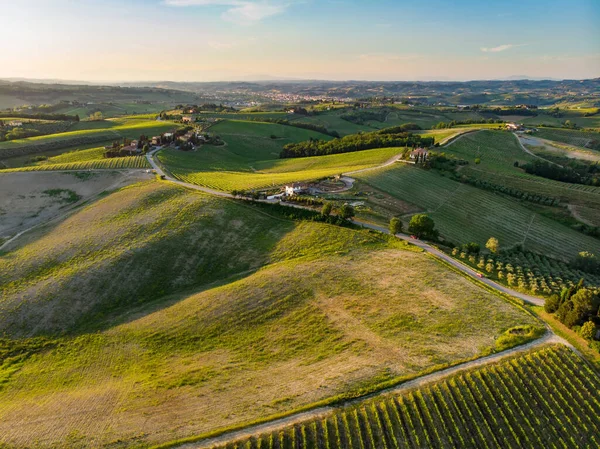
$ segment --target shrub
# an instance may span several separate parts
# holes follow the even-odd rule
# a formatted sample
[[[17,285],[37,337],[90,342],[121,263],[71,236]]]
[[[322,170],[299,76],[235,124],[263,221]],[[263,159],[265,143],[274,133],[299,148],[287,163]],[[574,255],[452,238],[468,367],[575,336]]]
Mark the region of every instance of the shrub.
[[[390,233],[394,235],[401,233],[403,229],[403,225],[402,222],[399,218],[395,217],[390,220],[389,227]]]
[[[587,340],[592,340],[594,337],[596,333],[596,325],[591,321],[587,321],[587,322],[583,324],[579,332],[581,336],[582,337]]]

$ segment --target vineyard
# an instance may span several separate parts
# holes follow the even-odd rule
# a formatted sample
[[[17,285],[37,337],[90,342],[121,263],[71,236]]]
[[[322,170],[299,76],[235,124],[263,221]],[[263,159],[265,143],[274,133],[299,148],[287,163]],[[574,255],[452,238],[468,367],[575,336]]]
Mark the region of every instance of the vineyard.
[[[443,151],[465,160],[483,170],[492,170],[496,172],[514,172],[519,170],[513,166],[515,161],[522,163],[530,161],[533,157],[524,152],[520,146],[516,137],[511,133],[500,131],[484,130],[466,135],[445,147]],[[480,160],[479,164],[475,164],[476,159]]]
[[[591,186],[565,183],[528,174],[513,166],[515,162],[523,163],[533,159],[521,149],[516,138],[510,133],[495,131],[487,131],[472,134],[464,137],[446,147],[443,151],[470,161],[469,165],[462,167],[458,173],[459,177],[464,175],[465,181],[482,188],[498,191],[524,200],[547,205],[556,205],[559,201],[563,203],[578,207],[586,207],[585,215],[592,224],[600,225],[600,188]],[[558,132],[572,132],[569,130],[551,130]],[[478,157],[480,164],[473,163]]]
[[[565,346],[553,346],[474,370],[397,395],[366,401],[340,410],[325,418],[298,424],[276,432],[217,447],[221,449],[333,449],[356,448],[368,449],[435,448],[557,448],[573,449],[598,447],[600,443],[600,424],[596,418],[600,413],[600,382],[597,374],[578,356]]]
[[[455,244],[473,241],[483,245],[491,235],[499,239],[503,248],[509,248],[520,244],[527,250],[564,260],[570,260],[583,250],[600,253],[600,242],[596,239],[582,234],[549,218],[532,211],[515,200],[490,192],[454,181],[435,172],[405,166],[395,167],[367,172],[356,176],[372,186],[385,192],[398,199],[409,202],[427,211],[434,220],[442,236]]]
[[[123,157],[104,159],[96,159],[77,162],[51,163],[46,164],[0,170],[0,173],[35,171],[70,170],[122,169],[138,169],[151,168],[145,156],[133,156],[131,157]]]
[[[0,142],[0,158],[5,158],[48,151],[113,141],[124,137],[131,138],[138,138],[140,134],[153,135],[171,130],[178,126],[175,122],[159,122],[152,120],[127,120],[119,119],[114,121],[90,122],[80,122],[72,126],[77,129],[72,131],[5,142]]]
[[[258,161],[254,164],[255,172],[213,171],[198,171],[187,168],[192,166],[193,160],[202,158],[202,153],[189,154],[168,150],[159,153],[158,159],[174,176],[182,181],[224,191],[267,188],[291,182],[316,180],[346,172],[362,169],[382,164],[398,153],[398,148],[385,148],[387,149],[368,150],[349,154],[267,161]]]
[[[578,270],[563,262],[530,252],[509,251],[500,255],[488,255],[484,257],[467,254],[456,248],[452,252],[453,256],[462,259],[473,267],[485,272],[487,277],[491,277],[510,287],[526,292],[549,295],[555,293],[559,294],[564,288],[576,285],[580,279],[584,279],[586,285],[600,287],[600,276],[587,273]]]

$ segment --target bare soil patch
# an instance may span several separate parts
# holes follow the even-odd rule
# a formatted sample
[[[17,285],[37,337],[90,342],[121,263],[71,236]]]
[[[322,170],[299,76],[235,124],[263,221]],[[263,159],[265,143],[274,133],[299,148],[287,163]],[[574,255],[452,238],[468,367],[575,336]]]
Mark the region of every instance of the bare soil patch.
[[[0,237],[6,240],[27,229],[47,222],[66,213],[73,207],[105,191],[115,189],[144,179],[148,179],[150,175],[140,170],[128,171],[82,172],[22,172],[0,174],[0,190],[2,194],[0,198]]]

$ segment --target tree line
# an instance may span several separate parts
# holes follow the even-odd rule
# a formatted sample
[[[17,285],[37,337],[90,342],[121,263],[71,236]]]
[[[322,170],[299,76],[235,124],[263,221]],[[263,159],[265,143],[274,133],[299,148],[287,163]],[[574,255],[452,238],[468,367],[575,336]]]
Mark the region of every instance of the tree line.
[[[334,130],[329,130],[324,126],[315,124],[292,121],[285,119],[263,118],[259,118],[249,117],[248,120],[261,122],[265,122],[277,124],[315,131],[320,133],[334,137],[339,138],[340,136],[338,132]]]
[[[453,120],[450,122],[440,122],[433,126],[432,129],[446,129],[453,128],[459,125],[480,124],[503,124],[505,121],[498,119],[493,119],[477,119],[457,120]]]
[[[584,286],[584,280],[580,279],[579,284],[563,289],[560,295],[554,295],[547,299],[544,306],[546,312],[554,314],[556,318],[566,326],[579,332],[582,337],[590,341],[592,346],[597,350],[600,350],[600,343],[595,341],[597,326],[600,321],[599,315],[600,301],[600,297],[597,289],[589,288]]]
[[[434,144],[434,137],[423,137],[419,135],[406,133],[389,134],[378,131],[369,133],[361,133],[347,136],[329,141],[325,141],[316,139],[311,139],[307,141],[285,145],[280,154],[280,158],[289,158],[330,155],[371,149],[393,147],[428,147]]]
[[[600,181],[596,174],[600,171],[600,167],[597,163],[591,164],[586,164],[571,162],[576,165],[573,167],[566,167],[537,159],[521,166],[526,173],[554,180],[570,183],[596,186],[600,185]]]
[[[80,121],[79,115],[56,114],[48,113],[39,113],[15,115],[15,113],[7,112],[0,112],[0,118],[12,118],[19,117],[30,120],[31,119],[45,120],[62,121],[72,121],[76,122]]]

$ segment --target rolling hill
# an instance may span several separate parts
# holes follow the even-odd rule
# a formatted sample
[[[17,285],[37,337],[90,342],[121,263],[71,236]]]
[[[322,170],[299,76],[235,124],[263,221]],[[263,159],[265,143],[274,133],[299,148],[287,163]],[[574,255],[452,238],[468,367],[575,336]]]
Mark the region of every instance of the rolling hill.
[[[154,181],[130,186],[85,207],[61,223],[33,233],[0,256],[1,321],[6,338],[0,340],[0,376],[3,399],[0,406],[0,434],[6,446],[81,447],[111,446],[143,447],[275,415],[337,397],[351,397],[435,367],[451,365],[521,341],[506,339],[506,329],[539,324],[532,316],[406,244],[377,233],[283,219],[258,206],[212,197]]]

